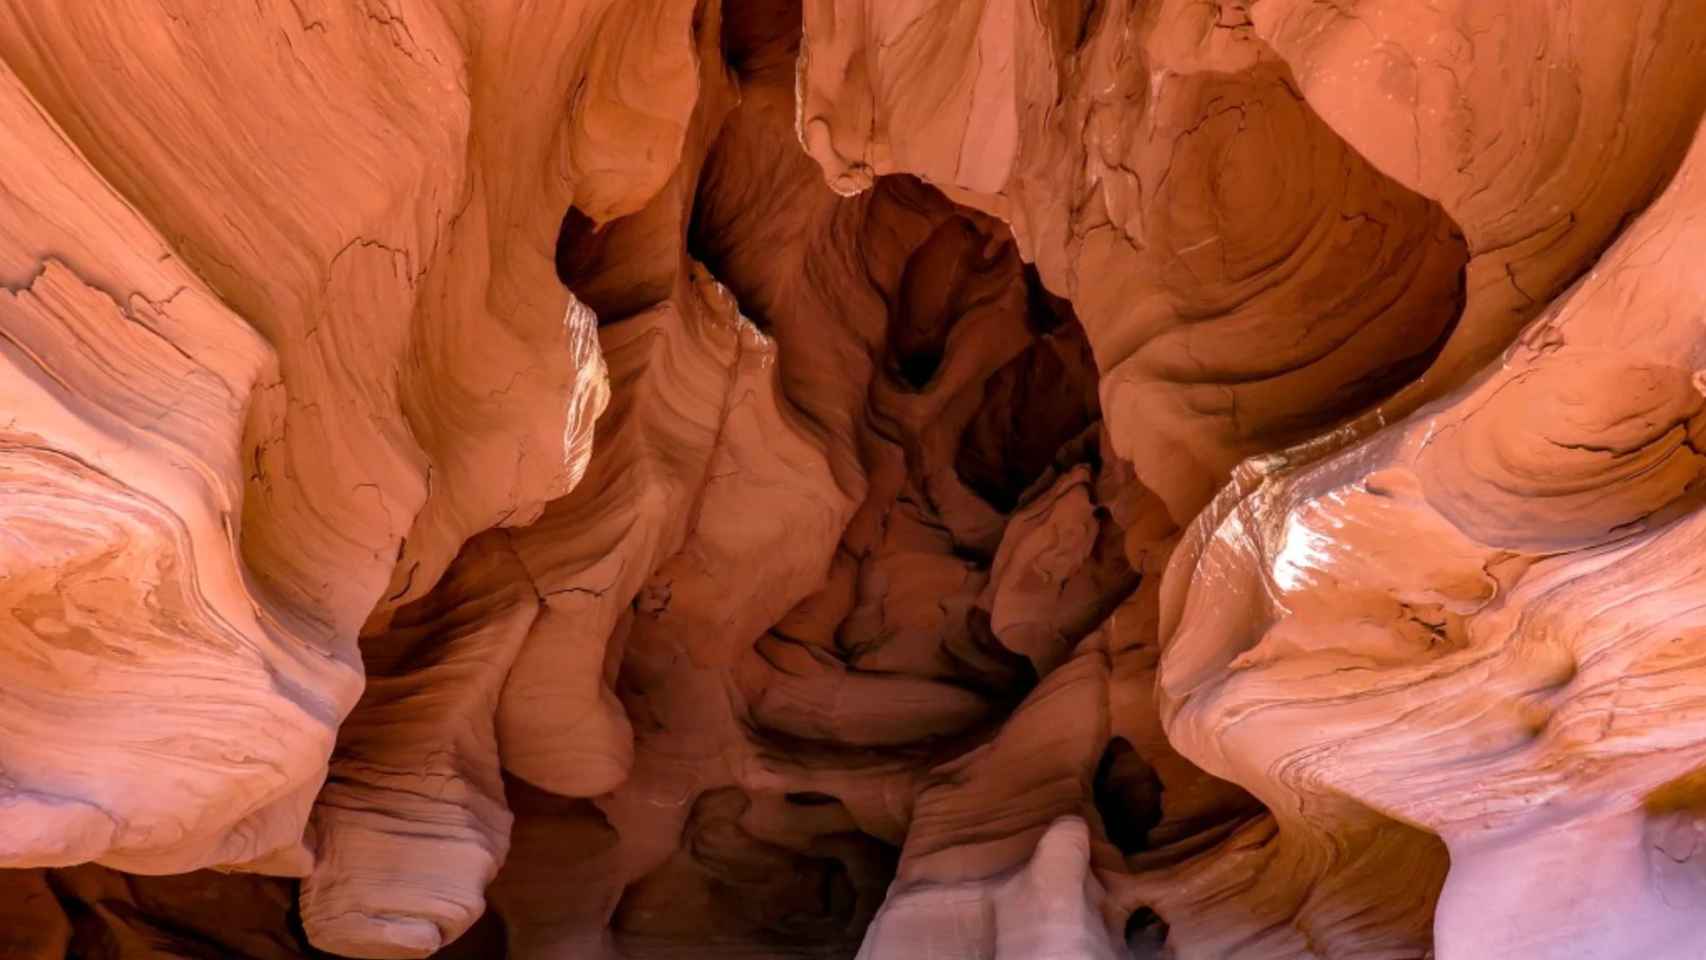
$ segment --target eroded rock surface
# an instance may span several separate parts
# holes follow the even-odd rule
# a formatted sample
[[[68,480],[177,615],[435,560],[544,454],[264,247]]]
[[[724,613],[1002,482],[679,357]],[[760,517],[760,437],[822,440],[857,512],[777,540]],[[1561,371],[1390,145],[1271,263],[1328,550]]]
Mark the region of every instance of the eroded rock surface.
[[[555,4],[0,0],[0,858],[0,957],[97,957],[996,960],[1436,960],[1706,957],[1706,626],[1700,620],[1706,419],[1706,19],[1690,0],[1353,0],[576,0]]]

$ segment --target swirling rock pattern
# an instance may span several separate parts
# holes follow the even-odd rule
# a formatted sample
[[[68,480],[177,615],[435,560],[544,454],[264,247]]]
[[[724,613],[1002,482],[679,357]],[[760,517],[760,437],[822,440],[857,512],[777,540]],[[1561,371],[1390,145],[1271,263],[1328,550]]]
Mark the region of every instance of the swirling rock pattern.
[[[1699,362],[1702,294],[1677,266],[1695,240],[1698,148],[1666,194],[1634,224],[1589,274],[1476,381],[1350,450],[1308,466],[1267,463],[1221,496],[1174,562],[1212,575],[1222,588],[1208,600],[1201,579],[1174,592],[1161,679],[1163,708],[1175,744],[1207,768],[1247,783],[1276,810],[1355,802],[1430,831],[1450,850],[1450,866],[1436,919],[1439,949],[1467,956],[1688,956],[1700,936],[1680,891],[1692,888],[1698,757],[1691,722],[1698,652],[1687,553],[1698,522],[1694,491],[1706,460],[1694,451],[1703,400],[1692,371]],[[1589,897],[1639,921],[1615,931],[1560,914],[1562,904]],[[1318,832],[1320,821],[1282,821],[1281,831]],[[1418,540],[1430,545],[1423,556],[1403,549]]]
[[[387,633],[363,642],[368,682],[362,699],[340,729],[326,785],[321,791],[308,828],[315,840],[315,867],[302,883],[302,920],[312,942],[334,952],[368,956],[417,956],[458,938],[482,914],[484,891],[504,859],[512,818],[505,804],[494,726],[498,695],[542,604],[505,533],[494,531],[471,540],[430,595],[398,611]]]
[[[0,957],[300,957],[1173,960],[1640,959],[1706,957],[1706,653],[1699,605],[1705,472],[1706,22],[1687,0],[1338,0],[597,0],[509,5],[466,0],[0,1],[0,824]]]
[[[0,623],[5,670],[4,827],[0,827],[0,860],[11,866],[58,866],[96,860],[121,868],[162,872],[254,860],[300,841],[302,819],[338,724],[359,689],[359,668],[298,628],[305,614],[259,583],[244,555],[245,418],[276,368],[275,354],[89,166],[9,70],[0,81],[8,150],[28,184],[6,194],[6,290],[0,293],[5,426],[0,431],[0,506],[6,532]]]

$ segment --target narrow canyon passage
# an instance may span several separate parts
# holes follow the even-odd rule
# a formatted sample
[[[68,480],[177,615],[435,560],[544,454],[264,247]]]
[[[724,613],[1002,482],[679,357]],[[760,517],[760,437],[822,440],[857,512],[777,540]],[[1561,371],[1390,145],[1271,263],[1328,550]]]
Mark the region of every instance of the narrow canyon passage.
[[[1706,273],[1706,10],[1695,0],[1206,0],[253,0],[0,0],[0,918],[0,959],[309,958],[884,960],[1706,960]]]

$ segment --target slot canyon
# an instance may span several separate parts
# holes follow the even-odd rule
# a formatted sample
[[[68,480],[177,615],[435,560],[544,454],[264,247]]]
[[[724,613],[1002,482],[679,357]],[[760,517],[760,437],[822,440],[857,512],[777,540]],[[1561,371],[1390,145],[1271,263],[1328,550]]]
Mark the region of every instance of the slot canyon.
[[[411,958],[511,960],[1706,960],[1706,0],[0,0],[0,960]]]

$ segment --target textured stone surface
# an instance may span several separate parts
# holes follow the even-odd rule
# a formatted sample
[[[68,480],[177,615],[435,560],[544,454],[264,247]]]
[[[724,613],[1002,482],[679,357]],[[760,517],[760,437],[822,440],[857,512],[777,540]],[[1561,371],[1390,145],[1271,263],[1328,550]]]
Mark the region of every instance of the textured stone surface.
[[[0,1],[0,957],[94,957],[994,960],[1413,960],[1706,957],[1706,622],[1701,621],[1706,323],[1706,22],[1690,0],[1208,0],[579,0],[543,5],[440,0]]]

